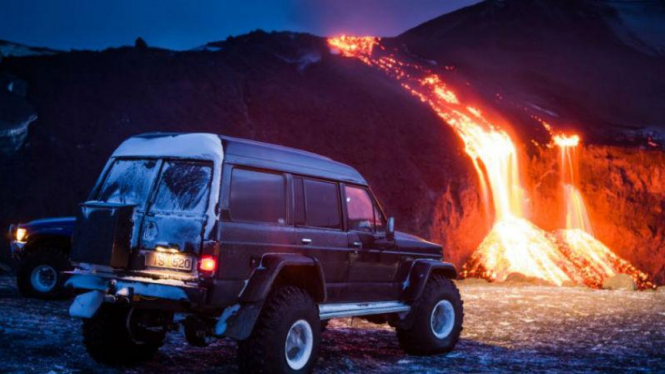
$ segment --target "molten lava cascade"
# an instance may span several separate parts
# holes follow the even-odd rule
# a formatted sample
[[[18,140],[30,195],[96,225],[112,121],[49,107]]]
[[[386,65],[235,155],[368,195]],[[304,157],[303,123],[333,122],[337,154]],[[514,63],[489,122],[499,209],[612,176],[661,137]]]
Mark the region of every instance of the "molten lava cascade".
[[[559,147],[559,152],[560,156],[559,160],[561,181],[565,206],[565,229],[579,229],[593,235],[592,228],[588,216],[583,198],[577,187],[578,169],[577,147],[579,143],[579,136],[575,135],[570,136],[560,135],[556,135],[553,139],[555,144]]]
[[[370,66],[378,69],[400,82],[402,87],[428,105],[449,125],[453,127],[465,144],[465,150],[472,160],[478,175],[486,211],[494,214],[494,226],[464,267],[462,275],[466,277],[481,277],[491,280],[504,280],[512,273],[518,273],[560,285],[567,281],[598,286],[604,277],[617,273],[630,273],[636,281],[643,276],[629,264],[615,256],[591,235],[591,229],[581,196],[575,187],[573,168],[570,172],[569,204],[576,209],[570,210],[570,227],[554,234],[549,233],[537,227],[526,218],[526,195],[522,184],[516,147],[508,134],[487,120],[478,109],[465,104],[446,84],[439,75],[418,64],[400,60],[374,37],[342,37],[327,39],[332,52],[347,57],[355,58]],[[573,158],[565,161],[576,168]],[[572,150],[563,147],[562,152]]]
[[[605,278],[618,274],[629,274],[639,289],[650,288],[654,286],[648,279],[648,275],[638,270],[628,262],[618,257],[606,246],[595,238],[582,194],[578,189],[578,162],[577,149],[580,138],[576,135],[571,136],[557,135],[552,139],[559,148],[560,155],[559,159],[562,190],[565,207],[565,229],[557,231],[553,234],[561,252],[571,261],[578,272],[571,272],[570,276],[578,283],[583,283],[591,287],[600,287]]]

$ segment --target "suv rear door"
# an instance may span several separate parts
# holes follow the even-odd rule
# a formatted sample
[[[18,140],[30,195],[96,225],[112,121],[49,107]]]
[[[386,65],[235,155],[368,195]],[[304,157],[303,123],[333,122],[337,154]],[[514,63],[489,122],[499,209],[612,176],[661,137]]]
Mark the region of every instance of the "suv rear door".
[[[139,248],[143,250],[152,250],[157,249],[168,252],[177,252],[193,254],[198,254],[202,243],[210,192],[213,170],[213,163],[183,160],[164,160],[156,187],[141,226],[140,243]],[[181,256],[180,261],[173,261],[175,258],[148,253],[146,257],[146,267],[166,268],[189,271],[193,269],[195,263],[191,258],[186,262]]]
[[[287,177],[283,172],[247,168],[226,163],[223,170],[222,209],[222,221],[219,235],[223,249],[217,275],[225,281],[242,283],[250,277],[252,270],[260,264],[261,257],[266,253],[293,252],[297,250],[295,243],[294,228],[289,222],[289,210],[290,193],[287,193]]]
[[[113,162],[103,177],[103,181],[91,197],[90,200],[94,200],[107,203],[134,204],[135,207],[133,219],[135,223],[132,235],[132,240],[131,247],[134,248],[138,246],[138,239],[144,217],[146,212],[147,204],[162,164],[162,160],[156,159],[124,158],[117,158]]]

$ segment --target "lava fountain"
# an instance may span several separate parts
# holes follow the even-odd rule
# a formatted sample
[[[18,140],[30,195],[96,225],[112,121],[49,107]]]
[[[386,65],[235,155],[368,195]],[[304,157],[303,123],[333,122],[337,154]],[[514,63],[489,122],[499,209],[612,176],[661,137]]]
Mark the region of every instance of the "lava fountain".
[[[539,228],[528,220],[526,205],[527,197],[521,181],[522,176],[516,147],[508,133],[488,120],[479,109],[464,103],[452,89],[442,80],[441,75],[419,64],[400,59],[385,48],[377,37],[356,37],[343,36],[327,39],[332,52],[347,57],[354,58],[382,71],[399,82],[404,89],[430,106],[435,113],[461,137],[465,145],[465,151],[471,158],[479,179],[484,204],[488,214],[493,214],[493,227],[463,269],[462,277],[478,277],[500,281],[505,280],[512,272],[538,278],[557,285],[567,282],[582,283],[599,286],[597,280],[614,274],[617,269],[608,263],[608,253],[614,255],[606,247],[598,249],[589,242],[601,244],[592,237],[586,211],[571,210],[571,227],[563,231],[553,234]],[[569,181],[571,206],[584,208],[583,198],[575,186],[574,174],[571,168]],[[570,157],[566,156],[566,164],[577,167],[571,153]],[[582,266],[597,263],[592,271]],[[575,149],[561,147],[567,152]],[[565,138],[566,143],[573,139]],[[594,281],[587,281],[590,276]]]

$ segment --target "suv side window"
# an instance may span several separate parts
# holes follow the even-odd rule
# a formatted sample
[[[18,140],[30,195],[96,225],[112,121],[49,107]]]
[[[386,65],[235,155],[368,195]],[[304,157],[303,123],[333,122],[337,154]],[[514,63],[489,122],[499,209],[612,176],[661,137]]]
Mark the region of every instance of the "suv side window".
[[[368,232],[373,232],[375,224],[374,206],[371,197],[366,189],[350,186],[345,186],[345,190],[347,213],[347,221],[349,230]]]
[[[338,187],[336,183],[307,179],[303,179],[303,184],[305,199],[305,222],[306,226],[332,229],[342,229],[341,219]]]
[[[177,161],[166,161],[163,166],[161,179],[160,179],[155,200],[150,211],[177,212],[200,215],[204,213],[206,208],[210,189],[210,184],[212,173],[212,168],[208,165],[196,163]]]
[[[229,211],[232,221],[261,222],[277,224],[282,225],[286,223],[286,195],[285,180],[283,175],[234,168],[232,172],[230,192]]]

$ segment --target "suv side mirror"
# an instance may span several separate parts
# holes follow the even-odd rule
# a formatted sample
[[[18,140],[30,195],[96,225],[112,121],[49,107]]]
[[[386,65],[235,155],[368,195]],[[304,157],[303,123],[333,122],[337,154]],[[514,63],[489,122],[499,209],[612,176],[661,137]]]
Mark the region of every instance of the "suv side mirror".
[[[392,241],[395,239],[395,221],[394,217],[389,217],[387,221],[386,234],[386,236],[387,240]]]

